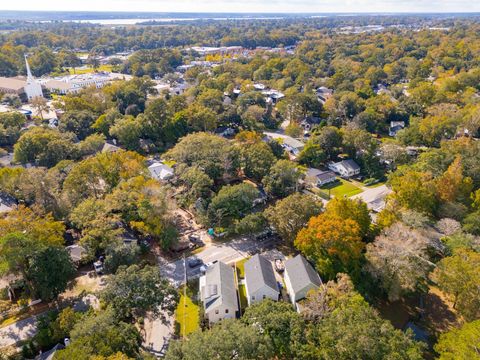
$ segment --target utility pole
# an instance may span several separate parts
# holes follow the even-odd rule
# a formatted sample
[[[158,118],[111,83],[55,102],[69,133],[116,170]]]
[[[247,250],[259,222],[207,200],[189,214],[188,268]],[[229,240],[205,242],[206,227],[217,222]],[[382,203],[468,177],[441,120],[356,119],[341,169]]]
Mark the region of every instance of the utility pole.
[[[185,339],[186,325],[186,298],[187,278],[187,272],[186,261],[185,252],[183,256],[184,264],[184,302],[183,307],[184,305],[183,324],[183,330],[182,339]]]

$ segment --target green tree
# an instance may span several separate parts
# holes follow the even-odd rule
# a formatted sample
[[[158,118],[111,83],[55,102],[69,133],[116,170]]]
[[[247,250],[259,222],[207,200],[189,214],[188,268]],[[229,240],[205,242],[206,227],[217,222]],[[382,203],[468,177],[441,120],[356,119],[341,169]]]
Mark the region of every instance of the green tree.
[[[91,112],[84,110],[82,111],[72,111],[65,113],[62,117],[58,127],[61,132],[70,132],[75,134],[81,140],[85,139],[91,132],[91,127],[95,121],[95,115]]]
[[[480,265],[480,254],[475,252],[464,249],[460,249],[455,252],[453,256],[442,259],[439,263],[433,274],[433,278],[441,289],[453,297],[453,306],[468,321],[477,320],[480,316],[480,275],[478,270]]]
[[[243,169],[246,176],[254,179],[260,182],[266,174],[267,174],[274,163],[275,163],[276,159],[273,153],[270,148],[266,143],[262,142],[257,142],[257,143],[245,145],[242,149],[241,153],[242,155]]]
[[[264,214],[259,212],[260,213],[252,213],[247,215],[237,222],[235,226],[235,230],[238,234],[242,234],[253,235],[261,232],[267,228],[268,223],[266,218]]]
[[[125,117],[116,120],[114,125],[109,130],[110,135],[114,137],[129,150],[139,150],[140,146],[140,139],[142,132],[142,127],[138,120],[131,116],[123,116]]]
[[[238,219],[246,215],[250,211],[254,204],[254,200],[259,196],[259,191],[252,185],[246,183],[242,183],[237,185],[226,185],[221,188],[217,195],[214,196],[208,208],[208,217],[211,223],[220,226],[227,226],[231,224],[233,220]]]
[[[296,164],[288,160],[278,160],[270,169],[269,173],[264,177],[262,182],[265,187],[266,192],[271,196],[276,197],[284,197],[296,191],[301,175],[297,168]]]
[[[480,346],[480,319],[469,323],[465,323],[460,329],[453,329],[445,333],[441,334],[437,344],[435,345],[434,349],[439,355],[439,360],[471,359],[478,359],[479,355],[478,350]]]
[[[151,312],[154,316],[164,319],[163,311],[172,315],[178,301],[178,292],[169,284],[167,280],[161,277],[158,267],[154,266],[145,266],[143,269],[136,265],[132,265],[129,267],[121,266],[117,271],[115,275],[107,280],[107,284],[101,293],[101,298],[112,307],[117,318],[122,319],[130,319],[145,315],[147,312]]]
[[[221,359],[230,359],[233,355],[235,358],[248,360],[259,359],[270,359],[274,355],[270,343],[267,338],[258,331],[256,327],[246,325],[236,320],[225,320],[213,326],[210,330],[204,331],[197,331],[190,335],[188,341],[182,341],[178,340],[171,343],[166,355],[166,360],[198,360]]]
[[[45,301],[49,301],[57,298],[67,287],[68,282],[72,279],[76,272],[69,254],[64,248],[58,247],[48,247],[34,254],[29,261],[27,272],[27,276],[32,284],[34,290],[38,297]]]
[[[275,205],[271,206],[265,210],[265,214],[270,224],[287,243],[292,244],[298,233],[308,222],[309,219],[320,214],[323,208],[322,203],[311,196],[298,193],[295,193],[281,200],[277,201]]]

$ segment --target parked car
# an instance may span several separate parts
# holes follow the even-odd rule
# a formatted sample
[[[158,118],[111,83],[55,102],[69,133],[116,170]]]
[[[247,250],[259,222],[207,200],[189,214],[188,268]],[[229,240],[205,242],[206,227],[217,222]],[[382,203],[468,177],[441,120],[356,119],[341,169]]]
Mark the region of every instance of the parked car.
[[[201,259],[197,258],[192,258],[188,260],[188,265],[190,268],[194,268],[204,263],[203,262]]]
[[[202,241],[200,236],[192,234],[188,236],[190,242],[197,245],[202,246],[204,245],[203,241]]]
[[[95,272],[99,275],[103,274],[104,269],[103,264],[101,261],[97,261],[93,264]]]
[[[216,259],[215,261],[211,262],[205,264],[200,267],[200,272],[203,274],[205,274],[208,267],[209,267],[218,262]]]

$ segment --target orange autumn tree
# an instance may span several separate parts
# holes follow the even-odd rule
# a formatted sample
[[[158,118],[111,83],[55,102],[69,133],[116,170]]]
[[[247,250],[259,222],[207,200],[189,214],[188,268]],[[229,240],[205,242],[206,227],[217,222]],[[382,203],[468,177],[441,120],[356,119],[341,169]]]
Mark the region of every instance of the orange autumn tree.
[[[358,270],[364,244],[361,237],[361,231],[360,227],[356,221],[349,219],[343,219],[337,216],[325,213],[311,218],[307,227],[301,230],[298,234],[294,244],[301,251],[310,259],[315,261],[317,269],[324,278],[333,279],[337,273],[342,272],[353,274]]]
[[[473,183],[471,177],[464,177],[463,173],[463,169],[461,156],[457,156],[450,166],[448,168],[436,181],[436,188],[438,196],[442,202],[458,202],[465,203],[469,201],[469,197],[473,187]]]

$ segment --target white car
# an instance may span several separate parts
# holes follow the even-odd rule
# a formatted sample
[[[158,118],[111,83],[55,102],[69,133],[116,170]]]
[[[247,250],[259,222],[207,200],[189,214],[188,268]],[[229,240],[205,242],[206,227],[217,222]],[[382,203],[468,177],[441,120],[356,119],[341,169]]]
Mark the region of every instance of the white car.
[[[214,264],[218,262],[216,259],[215,261],[211,262],[205,264],[200,267],[200,272],[203,274],[205,274],[207,269]]]

